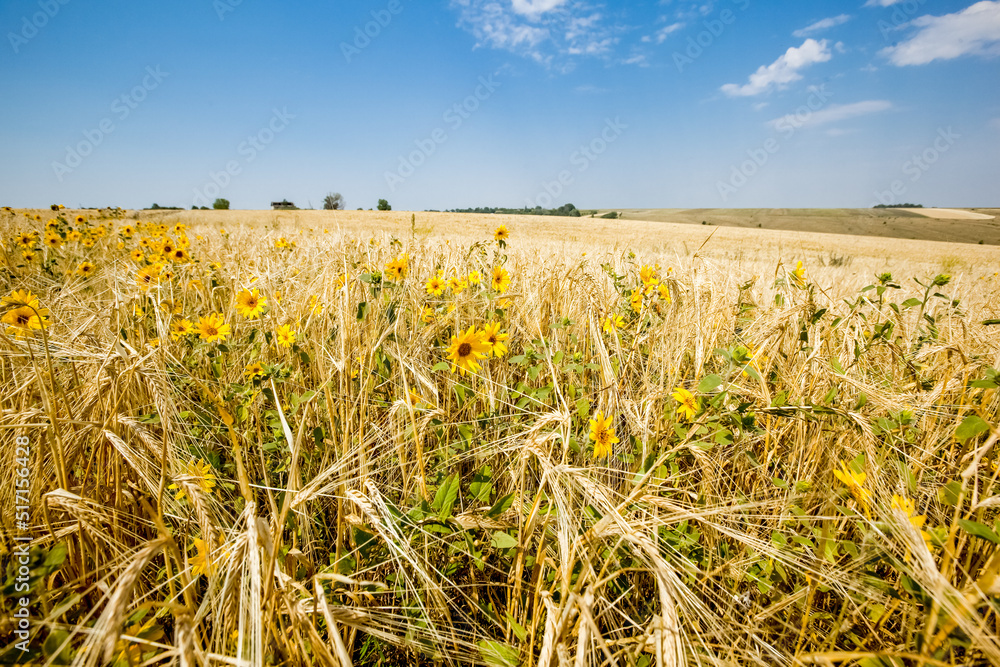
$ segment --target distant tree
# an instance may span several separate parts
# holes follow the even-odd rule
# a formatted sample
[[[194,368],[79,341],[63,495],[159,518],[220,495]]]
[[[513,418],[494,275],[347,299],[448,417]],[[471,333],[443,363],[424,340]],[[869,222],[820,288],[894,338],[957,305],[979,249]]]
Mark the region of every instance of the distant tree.
[[[213,205],[213,209],[218,210],[230,210],[230,204],[229,200],[223,198],[219,198],[215,200]]]
[[[328,193],[324,199],[323,204],[323,210],[345,210],[345,202],[343,196],[339,193]]]
[[[391,211],[392,209],[390,205],[386,199],[379,199],[378,204],[378,211]]]

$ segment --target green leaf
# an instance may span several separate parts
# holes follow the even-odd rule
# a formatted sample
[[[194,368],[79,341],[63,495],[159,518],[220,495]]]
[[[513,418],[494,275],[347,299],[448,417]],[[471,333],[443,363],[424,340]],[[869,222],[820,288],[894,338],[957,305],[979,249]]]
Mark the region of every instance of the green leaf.
[[[960,519],[958,522],[961,528],[971,535],[987,540],[996,544],[1000,544],[1000,538],[994,530],[983,524],[973,521]]]
[[[903,302],[902,307],[905,308],[912,308],[920,305],[924,302],[917,298],[911,298]]]
[[[516,539],[507,533],[502,531],[495,531],[490,542],[492,546],[499,549],[507,549],[516,547],[518,543]]]
[[[497,518],[511,507],[514,499],[514,492],[499,499],[487,513],[490,518]]]
[[[582,419],[586,420],[590,417],[591,403],[588,399],[582,398],[576,402],[576,409],[578,414]]]
[[[950,506],[956,506],[962,493],[962,486],[956,481],[950,481],[941,488],[938,493],[939,501]]]
[[[434,366],[431,370],[435,372],[448,371],[452,366],[447,362],[440,362]]]
[[[488,502],[493,488],[492,481],[492,471],[489,465],[484,465],[482,469],[475,475],[469,489],[473,499],[483,502]]]
[[[482,660],[492,667],[517,667],[519,660],[519,652],[511,647],[503,643],[491,640],[484,640],[477,642]]]
[[[989,431],[991,428],[989,424],[979,417],[975,415],[971,415],[966,417],[956,430],[955,436],[959,441],[963,442]]]
[[[452,509],[458,496],[459,490],[460,478],[457,472],[448,477],[444,484],[439,489],[435,499],[436,509],[439,509],[439,518],[443,520],[451,516]],[[440,504],[438,501],[440,496]]]
[[[512,615],[508,611],[507,615],[507,619],[519,641],[523,643],[528,635],[527,630],[522,626],[516,622]]]
[[[365,319],[367,315],[369,310],[369,306],[367,302],[360,302],[358,305],[356,318],[360,321]]]
[[[723,378],[717,375],[709,375],[703,379],[697,387],[697,391],[700,393],[710,393],[717,389],[723,382]]]

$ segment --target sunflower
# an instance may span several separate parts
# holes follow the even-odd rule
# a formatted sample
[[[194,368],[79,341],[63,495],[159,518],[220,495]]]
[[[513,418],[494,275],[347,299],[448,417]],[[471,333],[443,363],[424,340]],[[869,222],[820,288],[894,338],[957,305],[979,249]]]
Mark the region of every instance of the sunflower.
[[[212,549],[206,541],[200,538],[195,538],[193,542],[197,552],[195,556],[190,557],[189,562],[191,566],[191,572],[192,576],[197,577],[204,575],[211,576],[217,567],[217,563],[213,562],[211,554]]]
[[[505,225],[501,225],[495,230],[494,237],[495,240],[498,241],[506,242],[509,237],[509,232]]]
[[[406,277],[408,273],[408,254],[403,254],[387,264],[385,267],[385,273],[387,278],[395,282],[400,281]]]
[[[78,224],[83,224],[87,222],[87,219],[83,216],[78,214],[75,218],[75,222]]]
[[[278,345],[285,348],[290,348],[295,343],[296,337],[296,333],[288,323],[278,328],[276,335],[276,340]]]
[[[243,317],[249,319],[254,319],[262,314],[267,304],[265,297],[259,294],[257,289],[251,290],[244,290],[237,295],[236,311]]]
[[[246,368],[244,372],[245,376],[249,379],[251,379],[259,377],[263,377],[265,373],[262,365],[258,363],[250,363]]]
[[[422,308],[421,320],[423,323],[428,325],[433,323],[435,319],[435,312],[433,308],[427,307]]]
[[[911,499],[894,494],[891,503],[891,509],[900,511],[905,514],[909,523],[920,531],[921,535],[929,550],[931,547],[931,541],[930,534],[923,529],[926,519],[926,515],[917,515],[915,504]]]
[[[36,258],[37,254],[34,250],[29,250],[21,252],[25,261],[30,262]]]
[[[160,247],[159,245],[158,251],[166,257],[170,257],[172,255],[176,248],[174,244],[170,239],[166,239]]]
[[[22,337],[34,330],[40,330],[44,328],[49,313],[48,309],[42,307],[37,297],[27,290],[18,290],[0,300],[0,307],[10,308],[0,319],[3,324],[8,325],[7,333]]]
[[[510,274],[502,267],[498,266],[493,268],[492,275],[491,285],[494,290],[501,293],[505,293],[508,289],[511,281]]]
[[[195,333],[195,328],[192,322],[186,319],[182,319],[174,322],[171,327],[171,338],[176,341],[189,335]]]
[[[425,286],[426,291],[429,295],[440,296],[443,292],[446,286],[445,280],[439,276],[432,276],[427,282]]]
[[[158,267],[155,265],[144,268],[137,272],[136,277],[136,282],[141,291],[146,292],[149,288],[154,286],[158,283],[160,271]]]
[[[648,265],[644,265],[640,270],[639,275],[640,279],[645,287],[654,286],[660,282],[657,276],[657,269]]]
[[[139,249],[135,249],[130,253],[130,257],[133,261],[137,263],[141,263],[145,258],[144,253]]]
[[[127,225],[119,230],[119,233],[127,239],[131,239],[137,231],[131,225]]]
[[[309,300],[308,305],[310,312],[314,315],[319,315],[323,313],[324,304],[319,301],[319,297],[316,295],[312,295]]]
[[[175,248],[167,257],[172,261],[176,263],[185,263],[190,260],[190,256],[187,251],[182,248]]]
[[[613,418],[604,416],[602,412],[597,412],[589,423],[590,427],[590,439],[594,441],[594,459],[605,458],[611,455],[614,444],[619,442],[613,426]]]
[[[680,404],[678,409],[682,416],[687,420],[691,419],[698,413],[698,407],[696,399],[691,392],[681,387],[677,387],[671,397]]]
[[[602,328],[605,333],[609,333],[617,329],[624,327],[624,320],[622,316],[617,314],[609,314],[601,319]]]
[[[221,314],[214,313],[206,317],[200,319],[198,329],[201,339],[207,342],[222,341],[230,334],[230,325],[226,324]]]
[[[858,502],[867,512],[868,504],[871,498],[871,493],[863,486],[867,477],[866,473],[855,473],[845,462],[841,461],[841,469],[834,469],[834,476],[846,486]]]
[[[486,324],[481,333],[482,338],[490,347],[490,354],[498,358],[503,356],[507,353],[508,349],[505,343],[509,337],[509,334],[500,332],[501,324],[496,322]]]
[[[76,272],[77,275],[83,277],[89,277],[93,275],[96,269],[95,265],[88,261],[84,261],[77,267]]]
[[[481,275],[479,271],[471,271],[467,277],[467,281],[470,286],[479,286],[481,283]]]
[[[487,357],[491,350],[490,344],[483,339],[481,332],[477,332],[474,326],[470,326],[468,330],[458,336],[452,336],[451,343],[448,352],[448,357],[452,362],[452,373],[457,369],[464,375],[468,372],[477,372],[480,368],[479,359]]]
[[[448,287],[455,295],[459,295],[467,287],[467,283],[456,276],[452,276],[454,277],[449,278],[447,282]]]
[[[669,287],[667,284],[661,284],[656,288],[660,298],[668,304],[672,304],[672,299]]]
[[[183,480],[191,483],[198,488],[206,495],[211,495],[216,483],[216,477],[210,464],[206,463],[202,458],[197,461],[190,461],[186,463],[180,475],[188,479]],[[183,487],[175,482],[168,487],[170,489],[177,489],[176,499],[181,500],[187,496],[186,491]]]
[[[630,297],[630,305],[633,311],[637,313],[641,313],[644,300],[644,294],[642,289],[635,289]]]
[[[168,315],[181,315],[183,308],[183,303],[169,300],[164,300],[160,302],[161,311]]]
[[[794,280],[798,283],[802,283],[805,278],[805,271],[804,266],[802,261],[797,261],[796,268],[792,273]]]
[[[186,249],[190,247],[191,243],[189,238],[186,235],[182,234],[177,237],[177,244],[178,248]]]
[[[15,241],[16,244],[23,249],[29,249],[34,247],[37,241],[37,234],[22,232],[17,237]]]
[[[56,233],[48,233],[45,237],[44,244],[48,247],[53,248],[57,248],[61,246],[63,241],[61,237]]]

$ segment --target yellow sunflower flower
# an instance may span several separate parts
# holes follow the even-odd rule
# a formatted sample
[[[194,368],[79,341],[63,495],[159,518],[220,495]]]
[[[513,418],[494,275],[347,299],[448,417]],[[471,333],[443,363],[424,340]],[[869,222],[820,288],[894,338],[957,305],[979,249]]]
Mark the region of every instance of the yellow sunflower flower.
[[[495,241],[506,241],[509,237],[509,231],[505,225],[501,225],[495,230],[494,237]]]
[[[594,459],[605,458],[611,455],[614,444],[620,442],[616,435],[613,425],[613,418],[604,416],[602,412],[597,412],[589,423],[590,429],[590,439],[594,441]]]
[[[201,339],[207,342],[220,341],[224,341],[230,332],[230,325],[226,324],[221,314],[210,314],[208,317],[200,318],[198,329]]]
[[[452,372],[459,370],[463,376],[470,372],[476,373],[481,367],[479,360],[488,356],[491,350],[490,344],[483,339],[481,332],[477,332],[475,326],[470,326],[467,331],[457,336],[452,336],[451,343],[448,350],[448,357],[452,362]]]
[[[181,319],[172,323],[171,328],[171,338],[175,341],[179,340],[191,334],[195,333],[195,328],[192,322],[186,319]]]
[[[685,420],[692,420],[699,410],[695,396],[689,391],[681,387],[677,387],[671,397],[679,403],[678,411]]]
[[[239,315],[247,319],[254,319],[261,315],[267,305],[266,298],[259,294],[257,289],[251,290],[244,290],[238,294],[236,302],[236,309]]]
[[[501,324],[496,322],[486,324],[481,333],[482,339],[491,346],[489,351],[491,355],[498,358],[503,356],[507,353],[508,349],[505,343],[509,337],[509,334],[500,332]]]
[[[206,495],[211,495],[216,484],[216,477],[210,464],[205,462],[202,458],[197,461],[188,461],[184,466],[179,476],[187,478],[186,480],[196,486]],[[181,500],[187,496],[186,491],[183,486],[175,482],[167,487],[172,490],[177,490],[176,499]]]
[[[86,278],[91,276],[95,273],[96,269],[95,265],[90,262],[87,261],[83,262],[77,267],[76,272],[77,275]]]
[[[426,282],[425,289],[428,295],[439,296],[444,292],[447,283],[439,276],[433,276]]]
[[[491,284],[493,290],[504,294],[509,288],[511,281],[510,274],[502,267],[498,266],[493,268]]]
[[[295,343],[296,337],[296,333],[288,323],[278,328],[276,335],[276,340],[278,345],[285,348],[290,348]]]

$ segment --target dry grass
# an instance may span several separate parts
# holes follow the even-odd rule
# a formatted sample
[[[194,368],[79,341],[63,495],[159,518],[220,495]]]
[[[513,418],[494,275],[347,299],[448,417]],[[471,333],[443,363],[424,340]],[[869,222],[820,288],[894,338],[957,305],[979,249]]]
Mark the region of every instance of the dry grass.
[[[963,219],[931,219],[945,216],[931,213],[934,209],[866,209],[623,209],[625,220],[663,222],[674,224],[715,226],[755,229],[793,231],[843,235],[971,244],[1000,245],[1000,211],[994,209],[956,210],[954,215]]]
[[[76,223],[68,211],[55,229],[66,242],[25,262],[15,235],[44,225],[19,212],[0,216],[3,294],[29,289],[50,312],[42,330],[0,332],[3,544],[14,536],[15,436],[31,441],[33,664],[223,664],[758,665],[980,665],[1000,663],[996,604],[1000,566],[996,456],[998,334],[998,253],[987,247],[609,221],[397,213],[147,213]],[[508,351],[467,376],[452,371],[447,356],[452,336],[493,321],[509,334]],[[147,291],[135,279],[148,261],[129,258],[143,237],[163,243],[158,224],[188,226],[190,261],[165,265]],[[173,324],[221,313],[231,330],[222,342],[171,334]],[[423,286],[439,270],[446,277],[480,271],[484,284],[431,297]],[[595,457],[590,425],[597,411],[609,417],[617,441],[608,457]],[[237,295],[257,288],[269,307],[253,321],[236,313]],[[658,265],[659,285],[631,308],[642,267]],[[501,265],[513,278],[504,294],[490,287],[490,272]],[[2,635],[13,631],[13,597],[6,591]],[[407,276],[389,281],[387,265],[405,255]],[[294,346],[282,347],[276,335],[285,324],[296,332]],[[500,222],[512,232],[507,248],[491,239]],[[85,260],[97,266],[91,277],[70,276]],[[145,224],[130,240],[119,233],[136,218]],[[679,387],[692,392],[692,414],[681,409]],[[620,329],[601,326],[619,314]]]

